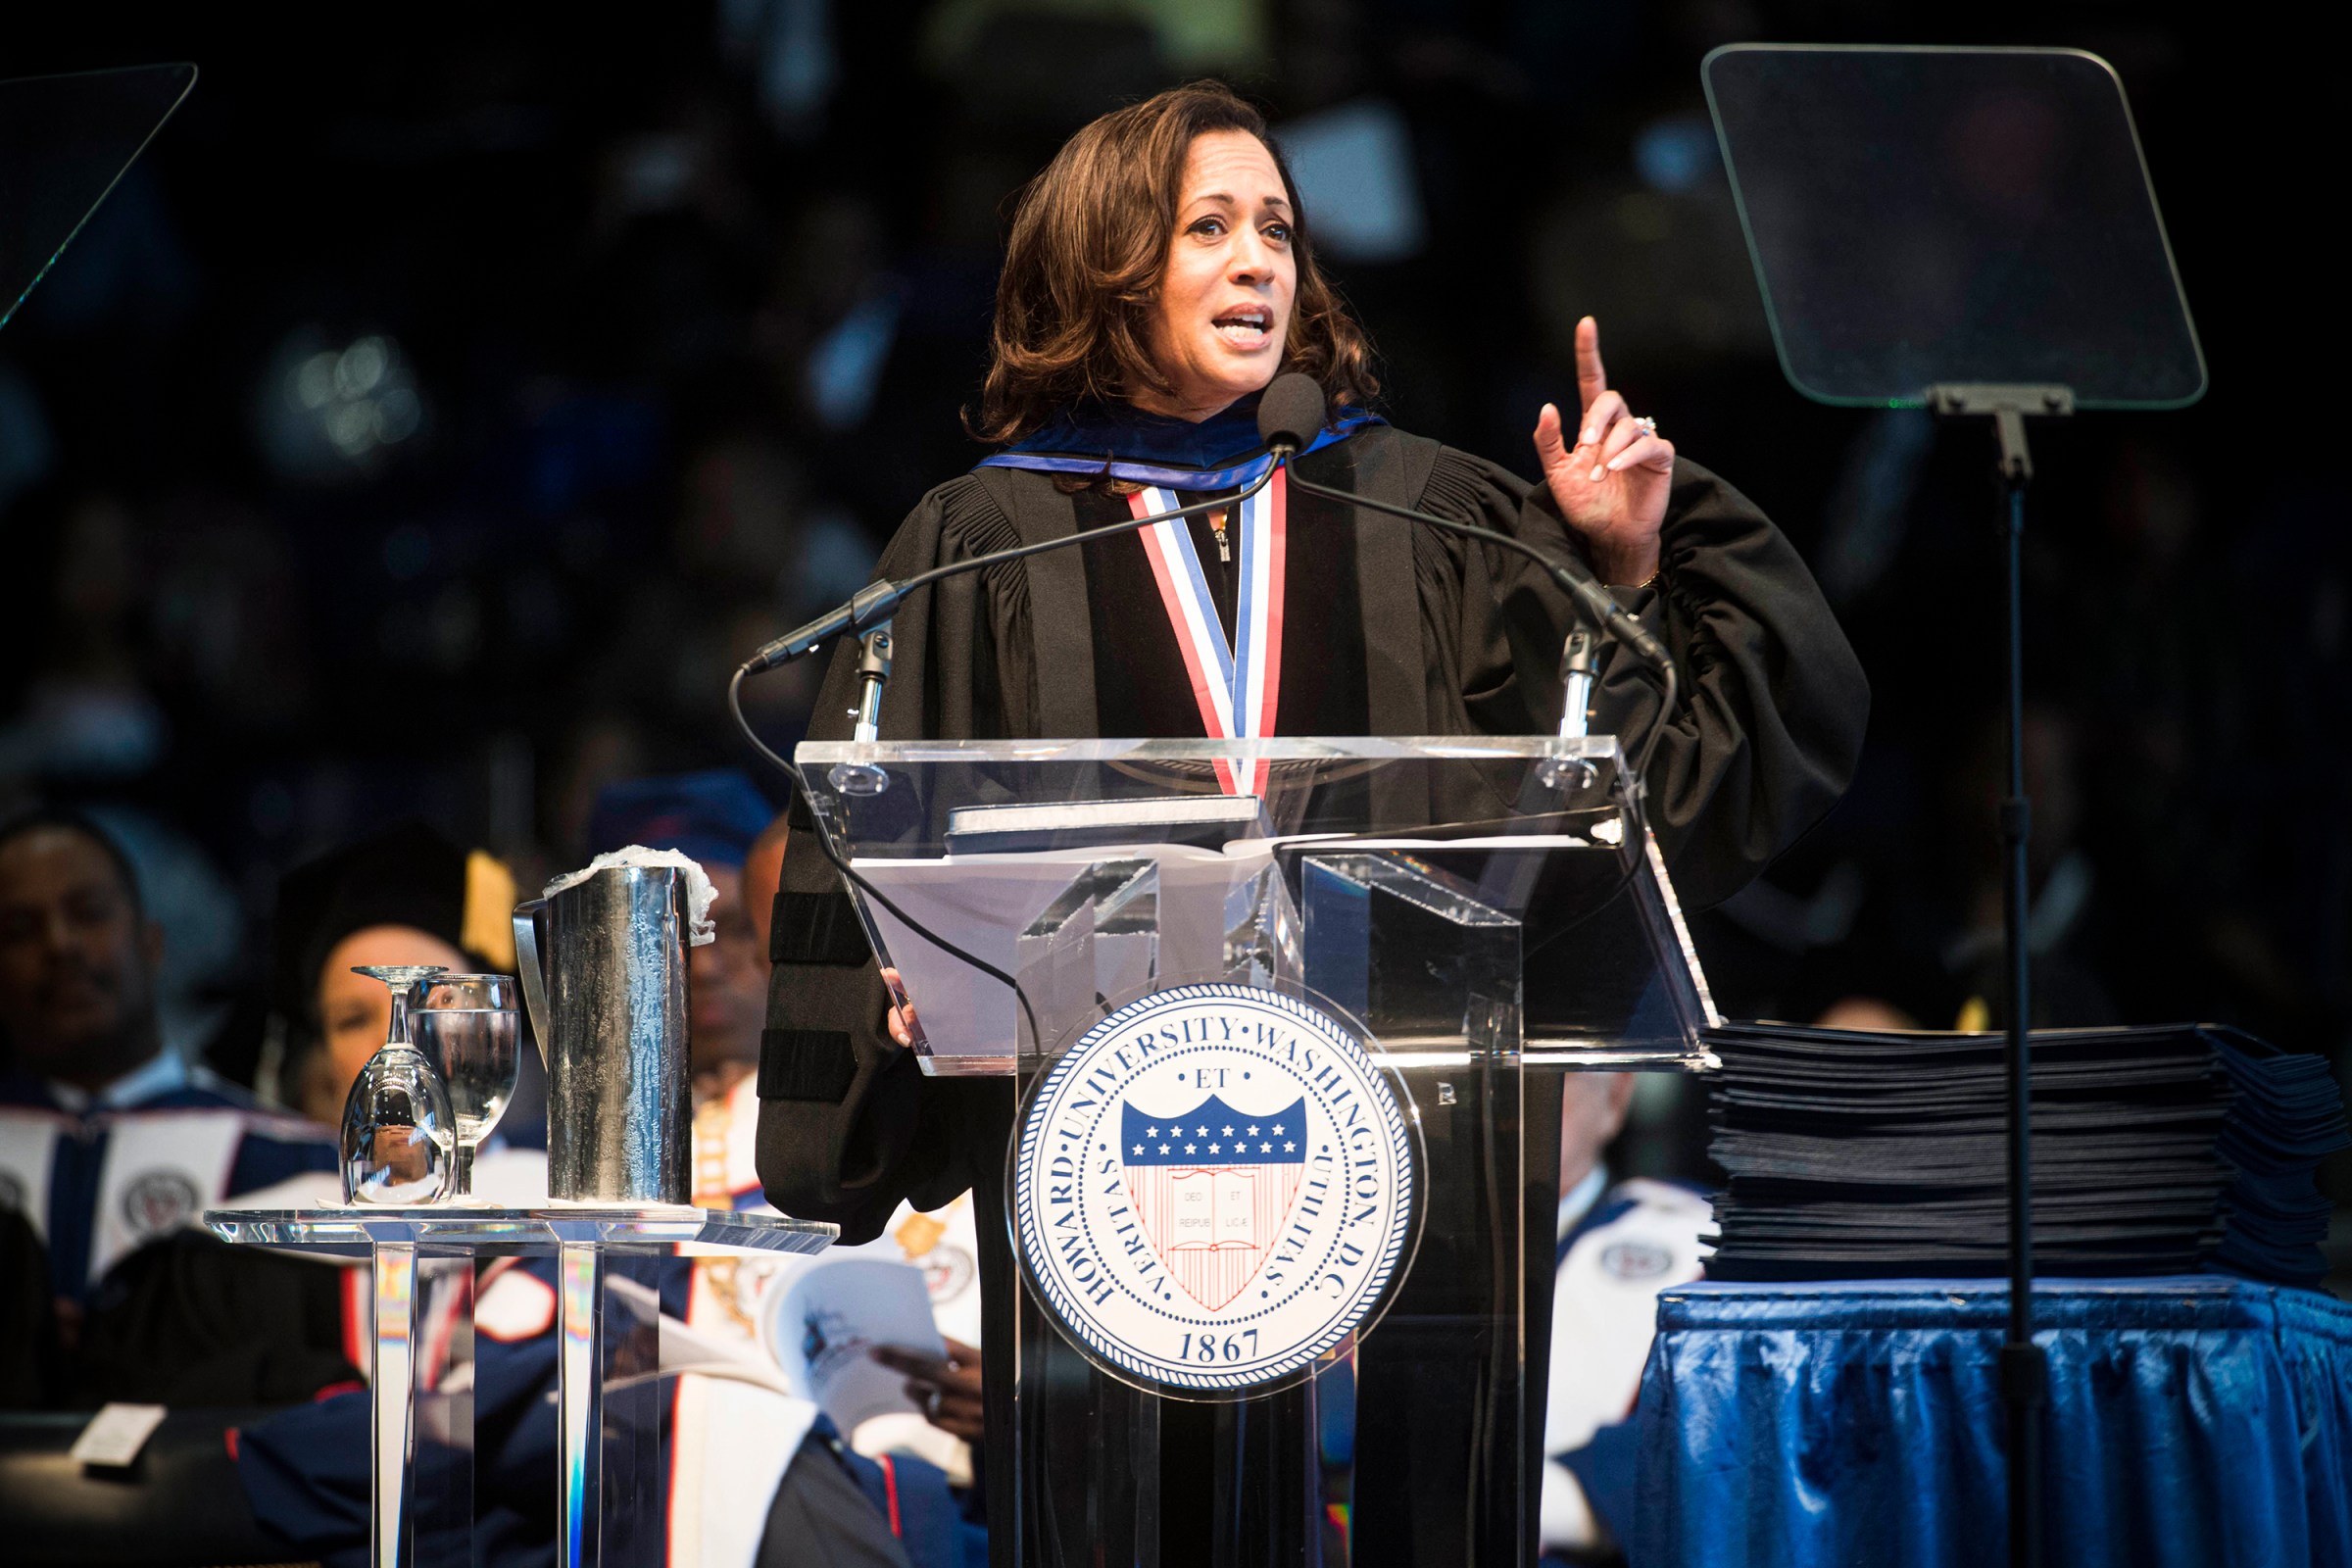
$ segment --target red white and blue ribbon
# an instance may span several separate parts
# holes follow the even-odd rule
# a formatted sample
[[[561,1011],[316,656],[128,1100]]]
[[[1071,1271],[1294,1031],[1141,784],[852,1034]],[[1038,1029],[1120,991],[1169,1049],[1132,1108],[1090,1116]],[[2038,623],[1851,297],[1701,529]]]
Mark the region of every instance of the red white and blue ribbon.
[[[1283,613],[1287,546],[1287,472],[1278,469],[1268,484],[1239,505],[1240,568],[1235,616],[1238,646],[1229,643],[1185,519],[1162,520],[1139,533],[1185,663],[1206,735],[1212,738],[1263,737],[1275,734],[1283,645]],[[1265,784],[1265,761],[1217,762],[1219,783],[1228,795],[1258,795]],[[1131,514],[1138,517],[1174,510],[1180,503],[1170,491],[1149,486],[1130,496]]]

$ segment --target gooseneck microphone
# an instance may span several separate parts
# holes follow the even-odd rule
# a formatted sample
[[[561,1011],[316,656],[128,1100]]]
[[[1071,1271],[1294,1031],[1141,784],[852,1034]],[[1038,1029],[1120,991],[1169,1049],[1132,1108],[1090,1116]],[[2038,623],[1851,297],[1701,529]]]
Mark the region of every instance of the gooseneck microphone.
[[[1580,563],[1555,558],[1508,534],[1304,480],[1293,466],[1288,482],[1296,489],[1504,548],[1533,562],[1581,607],[1587,618],[1661,670],[1673,669],[1667,651]],[[1283,461],[1307,444],[1324,420],[1326,403],[1320,385],[1304,372],[1289,371],[1275,378],[1261,398],[1257,422],[1261,436]]]
[[[752,725],[742,707],[741,692],[745,678],[795,661],[844,634],[865,637],[886,626],[901,604],[916,589],[958,575],[1060,548],[1136,531],[1163,521],[1229,507],[1264,488],[1292,450],[1304,443],[1293,437],[1290,447],[1240,492],[1054,538],[953,562],[901,580],[877,579],[841,605],[762,646],[733,673],[727,688],[727,704],[738,729],[753,749],[789,779],[807,800],[814,798],[796,763],[768,747]],[[823,813],[814,813],[814,841],[826,860],[852,885],[935,948],[1010,989],[1036,1033],[1036,1020],[1028,998],[1014,976],[977,956],[910,915],[856,869],[836,844]],[[869,649],[859,714],[866,723],[878,717],[879,682],[888,672],[888,652]],[[1320,421],[1321,394],[1315,387],[1315,418],[1304,426],[1310,440]]]
[[[1319,384],[1300,371],[1276,376],[1259,400],[1258,430],[1274,462],[1237,493],[942,564],[901,580],[877,579],[842,604],[762,646],[733,673],[726,696],[735,722],[750,745],[807,795],[810,794],[798,766],[763,743],[743,711],[740,692],[745,678],[801,659],[838,636],[874,634],[913,591],[952,577],[1069,546],[1141,530],[1158,523],[1231,507],[1267,486],[1276,472],[1291,467],[1288,483],[1301,491],[1496,546],[1533,562],[1579,606],[1592,623],[1630,646],[1663,676],[1664,704],[1635,767],[1635,778],[1645,777],[1650,754],[1676,706],[1679,674],[1664,648],[1578,564],[1555,559],[1508,534],[1314,483],[1298,476],[1290,461],[1311,445],[1325,423],[1326,401]],[[933,946],[1010,988],[1026,1012],[1029,1002],[1014,977],[910,918],[850,864],[818,813],[815,838],[821,853],[841,875]],[[887,675],[888,652],[869,652],[869,662]],[[870,682],[865,709],[872,710],[876,681]]]
[[[1141,530],[1157,523],[1230,507],[1267,486],[1287,451],[1256,479],[1234,495],[1219,497],[1050,539],[956,561],[901,580],[877,579],[846,602],[760,647],[742,667],[741,674],[756,674],[795,661],[842,634],[860,635],[889,620],[909,593],[938,581],[1050,551]],[[1319,418],[1321,391],[1314,389]]]

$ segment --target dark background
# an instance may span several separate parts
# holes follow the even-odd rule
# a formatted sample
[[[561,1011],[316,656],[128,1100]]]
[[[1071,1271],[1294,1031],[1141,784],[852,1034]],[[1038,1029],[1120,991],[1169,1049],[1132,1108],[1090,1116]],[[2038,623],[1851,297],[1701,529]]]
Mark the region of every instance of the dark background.
[[[720,710],[725,671],[762,637],[846,594],[915,498],[979,456],[956,418],[976,388],[1005,199],[1087,118],[1191,74],[1225,75],[1286,126],[1351,112],[1403,130],[1420,231],[1383,258],[1326,255],[1380,349],[1393,418],[1533,474],[1527,432],[1542,400],[1571,398],[1570,324],[1596,313],[1614,378],[1681,446],[1757,499],[1813,562],[1867,667],[1876,693],[1863,773],[1842,805],[1753,890],[1697,924],[1716,998],[1729,1015],[1800,1018],[1861,994],[1941,1028],[1994,987],[2000,600],[1985,434],[1803,402],[1781,380],[1705,117],[1697,61],[1732,39],[2069,44],[2104,54],[2125,78],[2211,370],[2210,397],[2184,413],[2088,416],[2037,431],[2027,569],[2043,1022],[2222,1020],[2346,1066],[2352,1031],[2352,562],[2334,448],[2335,248],[2311,234],[2342,177],[2317,52],[2198,12],[2132,6],[1237,0],[1158,6],[667,1],[627,7],[55,9],[9,22],[0,77],[184,59],[204,72],[193,93],[0,339],[0,809],[45,797],[99,804],[135,843],[173,939],[173,1033],[237,1074],[255,1059],[262,937],[285,867],[406,813],[510,857],[524,883],[575,862],[594,788],[615,776],[747,760]],[[1691,1127],[1660,1081],[1630,1157],[1653,1168],[1690,1167]],[[787,741],[808,694],[791,674],[759,689],[757,718]]]

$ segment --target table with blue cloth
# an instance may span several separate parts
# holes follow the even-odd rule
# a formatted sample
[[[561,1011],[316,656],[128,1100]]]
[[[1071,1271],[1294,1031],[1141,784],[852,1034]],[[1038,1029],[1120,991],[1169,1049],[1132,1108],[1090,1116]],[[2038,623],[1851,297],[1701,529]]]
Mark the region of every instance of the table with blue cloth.
[[[1698,1284],[1666,1291],[1638,1407],[1640,1471],[1632,1568],[1731,1568],[1735,1565],[1976,1568],[2005,1559],[2004,1418],[1995,1354],[2006,1325],[2007,1292],[2002,1282],[1911,1280],[1792,1285]],[[2163,1565],[2352,1568],[2352,1305],[2322,1295],[2215,1275],[2123,1281],[2052,1280],[2035,1283],[2034,1332],[2050,1362],[2044,1447],[2045,1561],[2077,1568]]]

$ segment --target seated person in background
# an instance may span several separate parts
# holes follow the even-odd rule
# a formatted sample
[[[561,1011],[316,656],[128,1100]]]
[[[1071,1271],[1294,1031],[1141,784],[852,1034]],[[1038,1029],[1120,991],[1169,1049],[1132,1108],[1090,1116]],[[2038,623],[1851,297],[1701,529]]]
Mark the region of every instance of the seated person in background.
[[[746,858],[743,875],[747,912],[751,920],[763,966],[770,962],[771,920],[789,835],[789,814],[778,814],[753,842]]]
[[[144,1245],[181,1233],[207,1207],[308,1171],[332,1171],[336,1161],[334,1139],[321,1130],[268,1111],[253,1097],[163,1048],[154,997],[161,931],[144,916],[135,872],[126,855],[94,824],[69,811],[39,811],[0,826],[0,1030],[14,1058],[0,1084],[0,1204],[20,1209],[45,1247],[64,1333],[73,1342],[82,1306],[102,1277]]]
[[[392,1001],[384,984],[352,971],[355,965],[436,964],[457,972],[513,973],[515,962],[511,914],[517,898],[514,879],[504,864],[481,850],[464,851],[422,823],[405,823],[315,859],[287,873],[280,886],[271,956],[270,990],[272,1044],[264,1056],[286,1102],[327,1127],[339,1127],[348,1087],[386,1039]],[[536,1073],[535,1053],[525,1052],[524,1073]]]
[[[1702,1235],[1711,1230],[1711,1205],[1700,1193],[1674,1183],[1637,1178],[1610,1187],[1601,1155],[1626,1120],[1637,1083],[1636,1075],[1570,1072],[1563,1087],[1560,1190],[1541,1512],[1541,1540],[1546,1562],[1611,1561],[1630,1531],[1635,1492],[1635,1402],[1653,1335],[1659,1292],[1702,1275]]]
[[[1918,1031],[1921,1026],[1916,1018],[1891,1003],[1874,997],[1857,995],[1843,998],[1823,1011],[1814,1021],[1816,1027],[1889,1033]],[[1954,1027],[1966,1030],[1972,1027],[1965,1020]]]
[[[74,1404],[117,1398],[185,1405],[250,1405],[299,1401],[355,1377],[366,1358],[366,1275],[309,1257],[226,1247],[191,1228],[198,1210],[230,1197],[262,1208],[339,1202],[336,1133],[349,1082],[386,1035],[389,992],[346,967],[360,962],[436,962],[459,968],[508,965],[476,933],[508,934],[513,883],[488,857],[468,858],[423,828],[401,828],[293,873],[281,895],[273,971],[280,1012],[274,1077],[311,1120],[263,1116],[254,1102],[155,1051],[149,988],[154,939],[139,932],[134,889],[83,828],[62,835],[54,826],[0,842],[0,886],[21,885],[11,868],[51,866],[61,913],[46,924],[3,893],[7,974],[34,959],[21,933],[83,929],[87,953],[71,959],[51,954],[57,996],[73,1002],[74,976],[88,973],[129,1001],[122,1012],[135,1039],[129,1046],[85,1030],[80,1069],[87,1092],[125,1052],[154,1058],[125,1082],[144,1085],[160,1070],[184,1088],[149,1101],[134,1143],[119,1109],[112,1113],[106,1170],[92,1166],[80,1186],[98,1214],[82,1311],[64,1318],[75,1344],[53,1396]],[[61,1149],[48,1207],[70,1187],[73,1146],[28,1113],[15,1118],[18,1145],[31,1132]],[[110,1233],[143,1221],[152,1240],[127,1256],[109,1245]],[[190,1162],[222,1161],[234,1138],[242,1139],[225,1180],[207,1187]],[[44,1041],[64,1028],[21,1024],[11,1012],[11,1035]],[[51,1251],[65,1273],[73,1234],[53,1228]],[[97,1098],[123,1103],[120,1084]],[[186,1106],[235,1105],[192,1115]],[[114,956],[100,936],[114,929]]]

